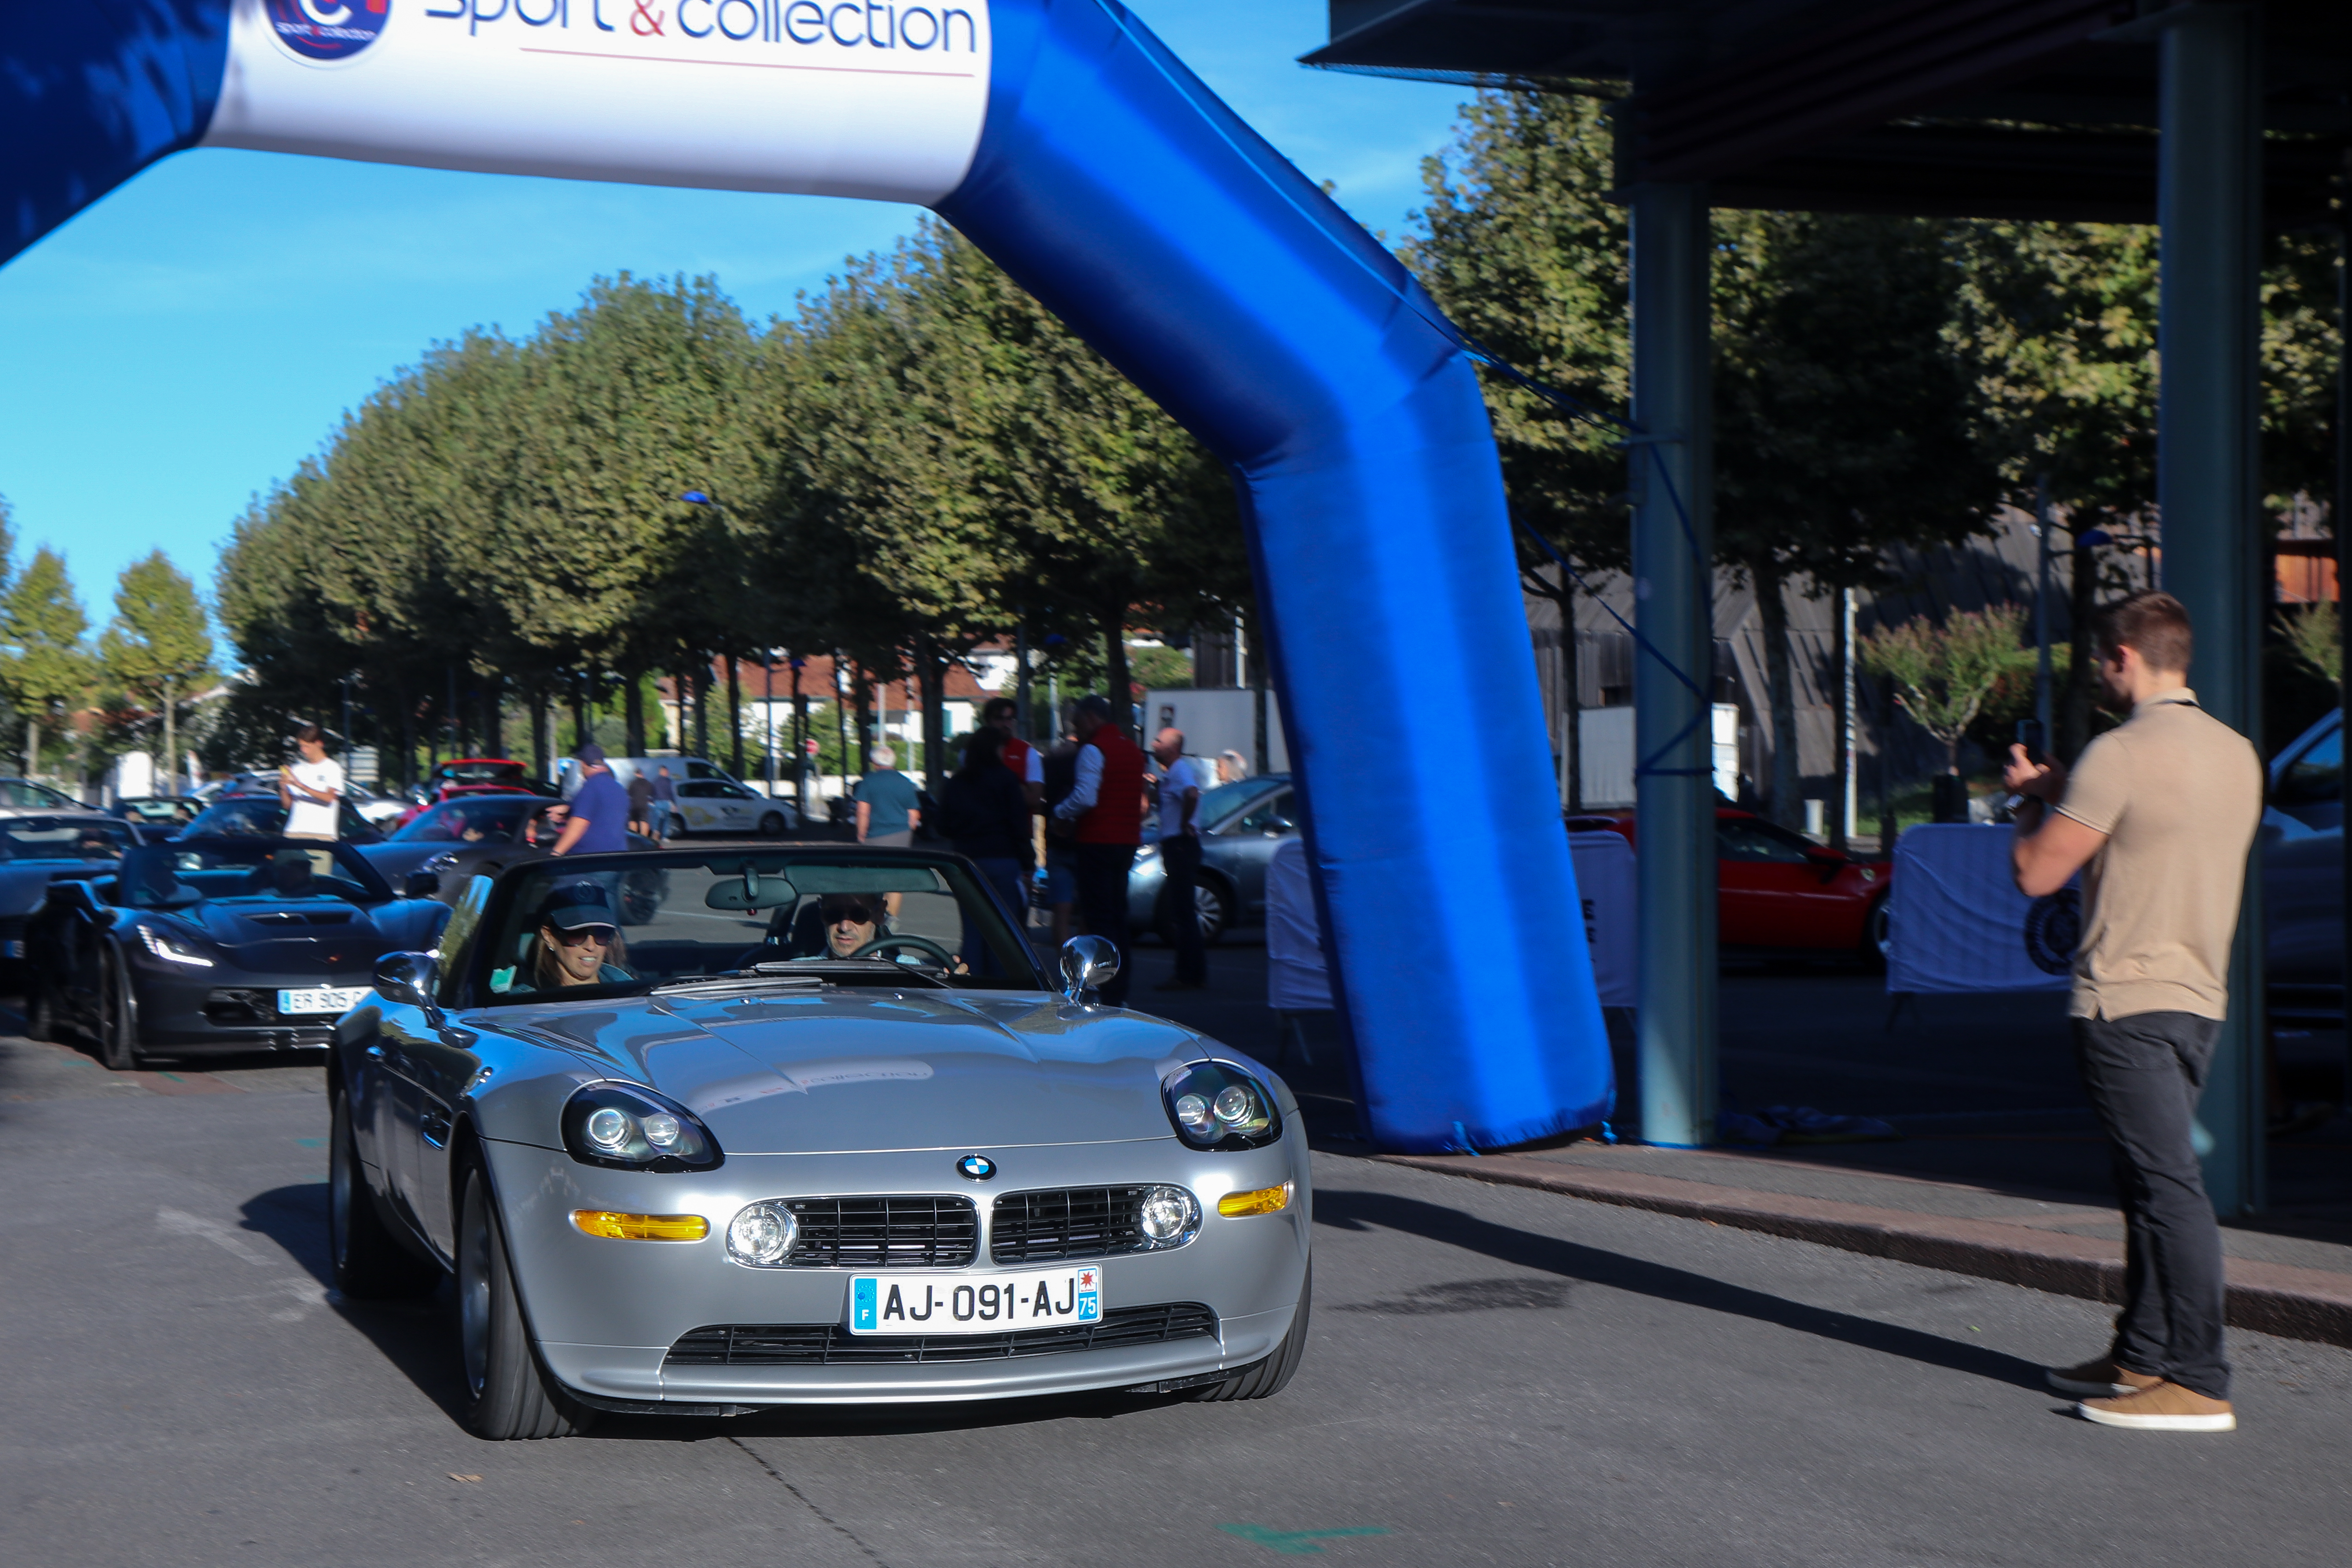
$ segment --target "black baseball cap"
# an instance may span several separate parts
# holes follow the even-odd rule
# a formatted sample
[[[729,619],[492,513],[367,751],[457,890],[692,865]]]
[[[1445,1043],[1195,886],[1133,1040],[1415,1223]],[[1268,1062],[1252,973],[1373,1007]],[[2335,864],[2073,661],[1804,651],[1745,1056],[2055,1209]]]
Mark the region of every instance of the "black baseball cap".
[[[560,886],[550,894],[541,912],[541,923],[562,931],[595,927],[616,928],[617,924],[608,895],[600,884],[583,880]]]

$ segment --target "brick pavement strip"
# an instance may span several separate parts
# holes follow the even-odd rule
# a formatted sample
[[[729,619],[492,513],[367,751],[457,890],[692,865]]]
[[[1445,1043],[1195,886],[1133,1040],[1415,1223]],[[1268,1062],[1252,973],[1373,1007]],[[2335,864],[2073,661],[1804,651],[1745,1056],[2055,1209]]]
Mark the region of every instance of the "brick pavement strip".
[[[1938,1215],[1631,1173],[1601,1172],[1506,1154],[1480,1156],[1375,1155],[1376,1159],[1475,1180],[1541,1189],[1587,1200],[1696,1219],[2094,1300],[2120,1301],[2123,1269],[2121,1242],[2014,1224]],[[2352,1276],[2281,1264],[2228,1258],[2228,1321],[2234,1327],[2352,1348]]]

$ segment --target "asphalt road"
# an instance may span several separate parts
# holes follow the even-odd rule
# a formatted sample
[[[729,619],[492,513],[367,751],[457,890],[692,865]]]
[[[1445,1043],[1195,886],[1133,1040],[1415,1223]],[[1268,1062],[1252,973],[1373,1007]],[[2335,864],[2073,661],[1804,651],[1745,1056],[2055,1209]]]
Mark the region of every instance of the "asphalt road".
[[[488,1445],[459,1429],[447,1304],[344,1306],[321,1286],[325,1112],[315,1070],[299,1066],[117,1078],[67,1049],[0,1040],[0,1561],[50,1564],[1228,1564],[1315,1554],[1335,1563],[2340,1563],[2352,1528],[2344,1434],[2352,1428],[2352,1352],[2239,1335],[2241,1432],[2224,1437],[2120,1434],[2076,1422],[2036,1385],[2037,1364],[2096,1350],[2103,1314],[2089,1304],[1776,1239],[1328,1154],[1318,1156],[1317,1311],[1310,1355],[1286,1394],[1242,1406],[1117,1399],[692,1423],[612,1418],[587,1438]]]

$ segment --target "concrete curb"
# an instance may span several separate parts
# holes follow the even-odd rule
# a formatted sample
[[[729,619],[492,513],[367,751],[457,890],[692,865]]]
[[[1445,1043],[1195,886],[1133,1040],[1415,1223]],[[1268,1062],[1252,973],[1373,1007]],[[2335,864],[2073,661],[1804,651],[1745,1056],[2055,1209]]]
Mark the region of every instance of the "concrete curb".
[[[2121,1243],[1993,1221],[1950,1217],[1628,1173],[1607,1173],[1513,1155],[1467,1156],[1375,1155],[1378,1160],[1470,1179],[1539,1189],[1583,1199],[1714,1223],[2097,1301],[2120,1302],[2124,1273]],[[2352,1348],[2352,1275],[2228,1258],[2227,1320],[2233,1327]]]

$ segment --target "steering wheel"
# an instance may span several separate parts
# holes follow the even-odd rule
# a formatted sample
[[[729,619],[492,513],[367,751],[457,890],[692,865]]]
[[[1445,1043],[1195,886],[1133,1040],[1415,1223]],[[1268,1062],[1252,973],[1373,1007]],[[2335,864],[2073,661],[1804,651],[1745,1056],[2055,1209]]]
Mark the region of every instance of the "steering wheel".
[[[927,938],[911,934],[887,934],[877,937],[847,956],[854,960],[877,954],[884,950],[898,947],[912,947],[919,949],[937,958],[940,967],[944,971],[952,972],[958,961],[939,944]]]

